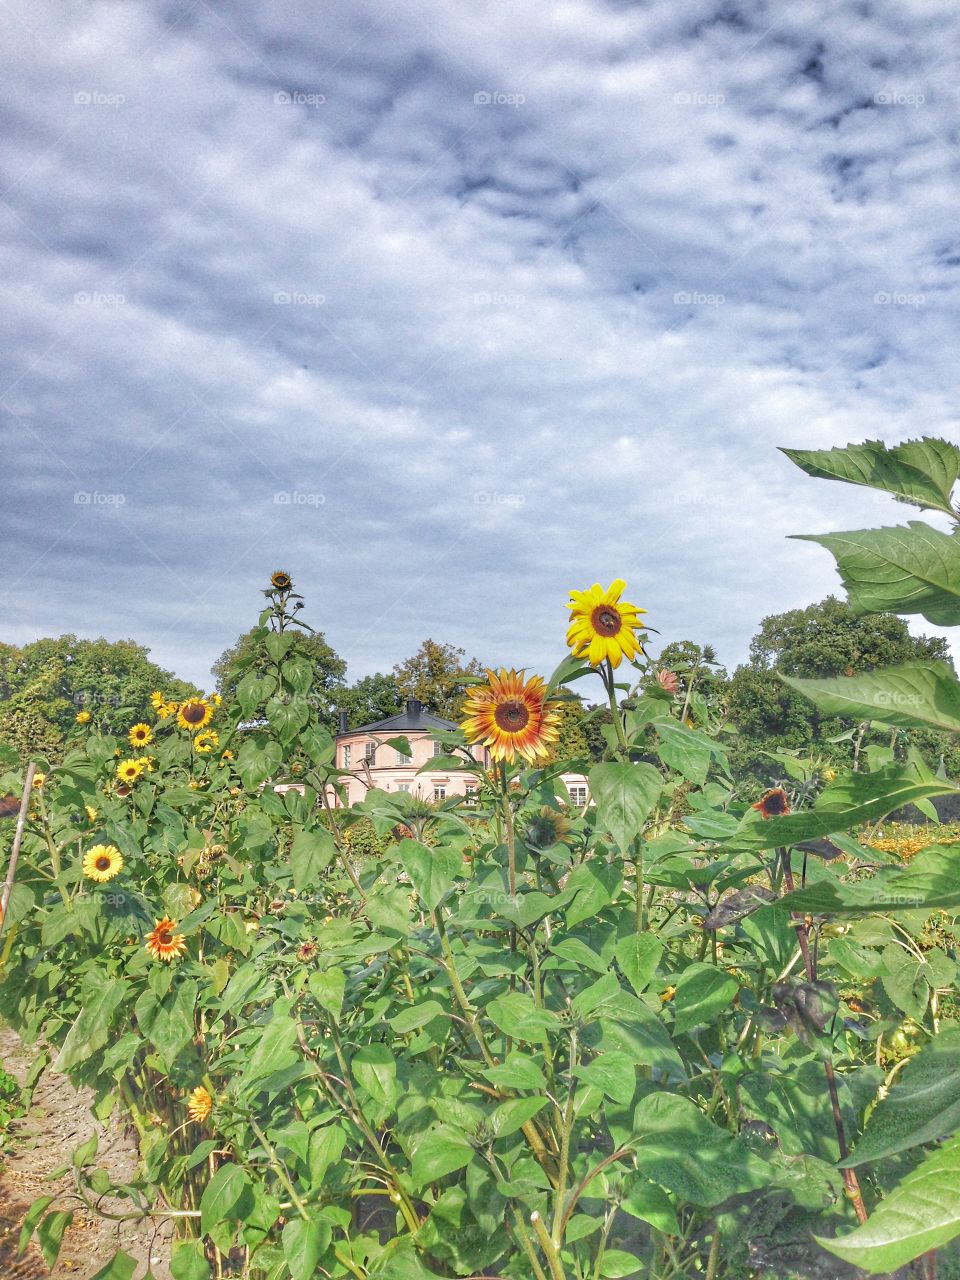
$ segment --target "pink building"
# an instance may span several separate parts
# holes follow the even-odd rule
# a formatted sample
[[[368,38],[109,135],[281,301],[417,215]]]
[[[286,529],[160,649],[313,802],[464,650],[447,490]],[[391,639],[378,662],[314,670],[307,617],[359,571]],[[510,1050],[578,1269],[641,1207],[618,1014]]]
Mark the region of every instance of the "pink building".
[[[387,792],[407,792],[430,801],[468,795],[476,786],[476,780],[470,773],[445,765],[419,770],[445,754],[443,747],[432,735],[442,731],[455,730],[460,726],[425,711],[418,699],[407,699],[405,710],[397,715],[353,729],[348,727],[346,713],[341,712],[339,731],[336,738],[336,764],[344,775],[349,774],[347,803],[352,804],[362,800],[369,789],[375,787]],[[572,804],[584,805],[588,800],[587,781],[583,774],[562,775]],[[404,738],[411,749],[408,755],[388,740]],[[489,754],[483,750],[483,762],[489,768]]]

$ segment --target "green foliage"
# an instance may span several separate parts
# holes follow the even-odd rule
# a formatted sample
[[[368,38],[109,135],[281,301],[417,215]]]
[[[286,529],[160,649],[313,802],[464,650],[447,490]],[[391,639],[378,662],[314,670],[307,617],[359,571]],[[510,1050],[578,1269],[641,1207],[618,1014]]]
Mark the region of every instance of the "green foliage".
[[[401,698],[417,698],[427,710],[442,718],[455,721],[459,718],[470,679],[482,676],[483,666],[476,658],[466,659],[466,653],[462,648],[425,639],[416,654],[394,667],[394,675]]]

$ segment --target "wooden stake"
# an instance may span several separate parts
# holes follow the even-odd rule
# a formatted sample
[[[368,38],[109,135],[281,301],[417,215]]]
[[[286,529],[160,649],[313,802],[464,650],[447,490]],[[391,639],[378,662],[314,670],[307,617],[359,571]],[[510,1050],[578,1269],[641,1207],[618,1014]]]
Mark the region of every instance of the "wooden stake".
[[[8,868],[0,900],[0,934],[2,934],[19,858],[20,849],[33,786],[33,781],[37,765],[31,761],[28,765],[18,816]]]

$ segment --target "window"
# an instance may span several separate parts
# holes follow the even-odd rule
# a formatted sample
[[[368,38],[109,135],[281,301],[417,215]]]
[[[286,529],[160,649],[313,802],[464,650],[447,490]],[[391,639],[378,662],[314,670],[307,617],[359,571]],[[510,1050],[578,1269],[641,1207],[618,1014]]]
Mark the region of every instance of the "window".
[[[396,752],[396,763],[401,766],[412,763],[412,756],[398,749]]]
[[[351,761],[351,745],[344,745],[342,749],[342,768],[349,769]]]
[[[446,797],[446,786],[435,785],[433,795],[434,801],[443,801]]]
[[[473,806],[477,805],[478,795],[477,787],[468,785],[465,791],[464,803],[469,806]]]
[[[370,764],[375,763],[377,746],[377,742],[366,742],[364,750],[364,759]]]
[[[398,783],[397,786],[397,792],[410,793],[410,783]]]
[[[587,802],[588,795],[586,785],[582,784],[569,784],[567,788],[571,804],[583,807]]]
[[[433,756],[437,756],[445,754],[445,749],[443,744],[438,741],[434,741],[433,746]]]

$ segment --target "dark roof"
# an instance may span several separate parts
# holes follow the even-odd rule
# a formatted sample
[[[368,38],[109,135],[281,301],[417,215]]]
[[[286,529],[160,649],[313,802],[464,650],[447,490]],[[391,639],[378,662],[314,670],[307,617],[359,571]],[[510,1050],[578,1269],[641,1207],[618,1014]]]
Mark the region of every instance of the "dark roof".
[[[360,726],[340,729],[337,736],[369,732],[402,734],[410,731],[455,730],[459,727],[456,723],[438,717],[424,710],[417,699],[408,699],[403,712],[387,718]]]

